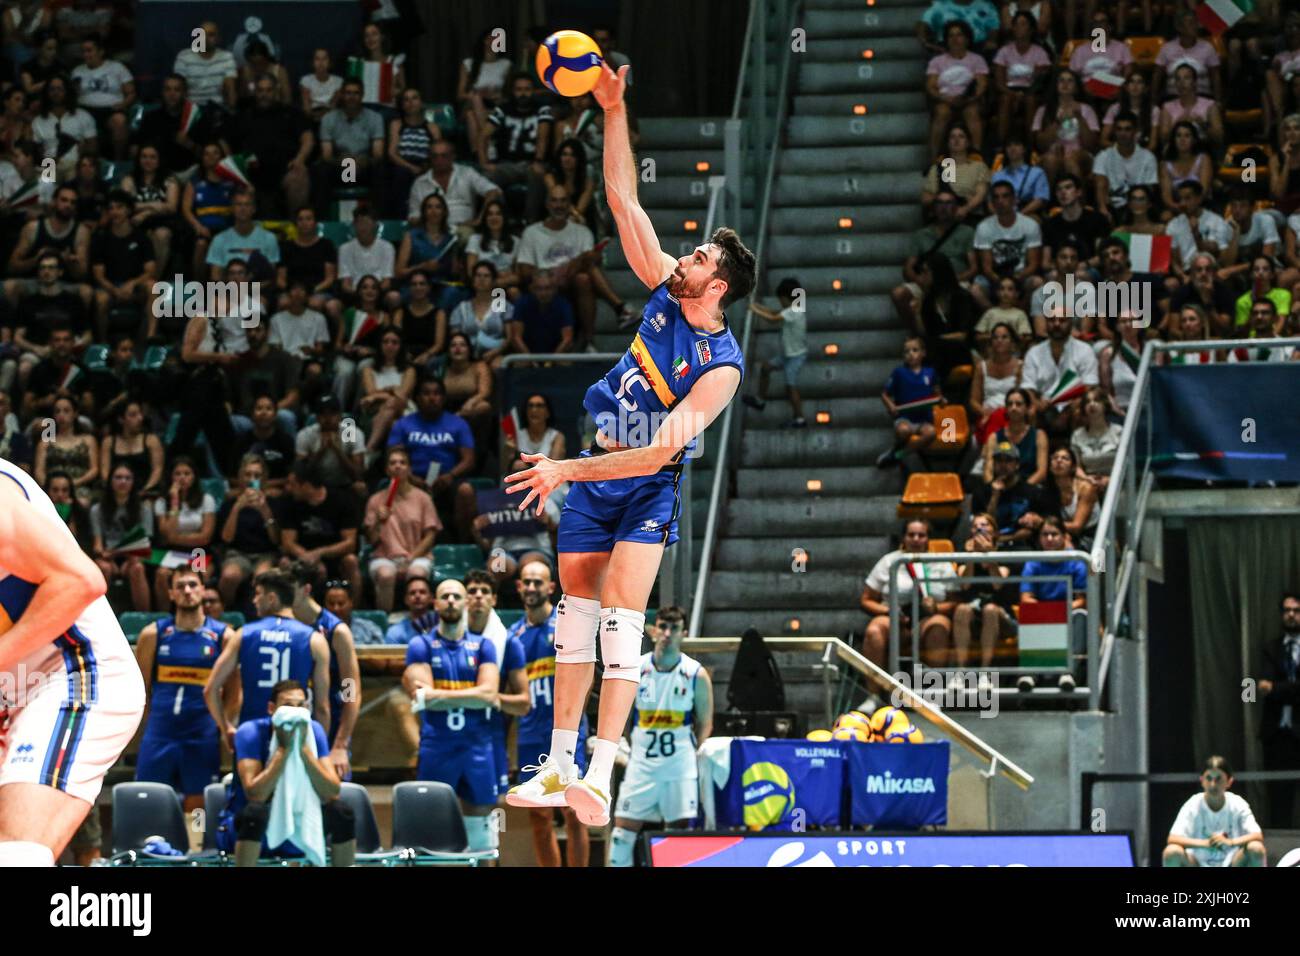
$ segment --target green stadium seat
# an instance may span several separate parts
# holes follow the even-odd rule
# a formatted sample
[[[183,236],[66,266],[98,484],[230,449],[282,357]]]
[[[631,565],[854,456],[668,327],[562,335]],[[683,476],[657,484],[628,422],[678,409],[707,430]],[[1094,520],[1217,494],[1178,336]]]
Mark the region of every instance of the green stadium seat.
[[[201,479],[202,490],[211,496],[219,509],[225,499],[228,487],[226,480],[221,477]]]
[[[497,609],[497,614],[504,625],[508,628],[514,624],[523,617],[525,612],[521,609]]]
[[[477,476],[466,479],[467,483],[476,490],[491,490],[497,487],[498,482],[490,477],[482,476]]]
[[[109,353],[109,346],[102,344],[92,344],[86,348],[82,358],[82,365],[90,373],[107,371],[107,361]]]
[[[387,613],[381,610],[375,609],[354,609],[353,614],[371,623],[380,629],[381,634],[386,633],[389,626]]]
[[[440,103],[427,106],[425,112],[425,120],[435,123],[446,137],[454,138],[460,127],[454,107],[450,104]]]
[[[350,223],[331,221],[323,221],[318,224],[318,234],[323,238],[327,238],[337,247],[350,240],[353,236],[352,229]]]
[[[235,611],[230,611],[223,614],[220,619],[233,628],[240,629],[246,624],[246,618],[241,612]]]
[[[647,608],[645,614],[645,624],[648,626],[654,623],[657,613],[657,609],[653,608]]]
[[[461,579],[470,570],[484,567],[484,555],[477,545],[469,544],[455,544],[453,545],[435,545],[434,551],[435,583],[451,578]]]
[[[379,222],[379,236],[392,243],[396,246],[400,244],[406,233],[409,224],[404,220],[392,220],[386,219]]]
[[[140,612],[133,611],[123,613],[119,619],[120,625],[129,642],[134,644],[141,630],[149,624],[165,616],[165,612]]]
[[[141,371],[152,372],[161,370],[171,351],[170,346],[158,345],[147,347],[143,355],[132,360],[132,369]]]

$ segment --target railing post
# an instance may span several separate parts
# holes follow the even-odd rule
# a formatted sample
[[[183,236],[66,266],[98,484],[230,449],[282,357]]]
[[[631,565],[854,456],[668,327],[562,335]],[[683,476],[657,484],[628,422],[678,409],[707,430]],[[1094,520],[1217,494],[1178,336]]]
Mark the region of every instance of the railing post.
[[[767,91],[770,79],[767,70],[767,49],[768,37],[767,14],[767,0],[752,0],[757,4],[755,20],[755,67],[751,89],[751,97],[749,113],[752,118],[756,145],[761,148],[766,142],[766,130],[767,124],[766,109]]]
[[[1087,679],[1090,710],[1096,711],[1100,709],[1099,664],[1098,658],[1099,652],[1098,623],[1105,620],[1105,608],[1100,606],[1101,595],[1096,574],[1089,574],[1087,581],[1087,639],[1086,643],[1087,665]],[[1108,579],[1119,569],[1108,569],[1106,573]]]
[[[742,207],[742,190],[745,171],[745,157],[742,145],[742,137],[744,130],[743,120],[736,118],[727,119],[724,125],[724,170],[725,180],[724,191],[725,201],[721,219],[722,223],[738,230],[740,229],[740,214]]]

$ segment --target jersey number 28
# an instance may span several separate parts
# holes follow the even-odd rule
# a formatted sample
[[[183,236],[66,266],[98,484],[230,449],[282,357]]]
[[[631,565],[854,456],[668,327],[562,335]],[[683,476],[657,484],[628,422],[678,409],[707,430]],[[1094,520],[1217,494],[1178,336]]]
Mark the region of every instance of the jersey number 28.
[[[670,757],[675,754],[676,744],[674,733],[670,730],[655,734],[651,734],[645,755],[647,758]],[[656,753],[656,744],[659,748]]]

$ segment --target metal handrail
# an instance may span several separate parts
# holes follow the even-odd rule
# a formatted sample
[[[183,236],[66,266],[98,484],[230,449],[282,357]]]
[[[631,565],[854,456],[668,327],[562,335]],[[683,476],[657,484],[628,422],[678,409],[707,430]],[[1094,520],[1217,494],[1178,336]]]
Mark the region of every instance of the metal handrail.
[[[728,452],[737,420],[734,401],[726,407],[722,423],[718,458],[714,466],[714,473],[704,537],[701,550],[695,591],[692,597],[688,636],[698,636],[702,622],[709,572],[717,536],[718,516],[723,494]],[[780,143],[778,135],[772,139],[762,195],[759,203],[758,240],[755,253],[759,273],[764,272],[763,259],[766,248],[769,215]],[[773,119],[772,129],[779,130],[784,119],[791,60],[790,44],[785,44],[783,49],[776,115]],[[748,354],[754,316],[747,306],[754,301],[755,290],[747,300],[741,342],[742,354]],[[789,4],[786,26],[791,28],[801,6],[797,1]],[[743,180],[745,172],[743,158],[740,169],[727,171]],[[756,41],[766,45],[767,36],[759,36]],[[751,9],[766,1],[756,0]],[[742,206],[734,211],[739,216]],[[756,274],[755,291],[759,287]]]
[[[757,10],[765,0],[750,0],[749,8],[742,48],[743,52],[740,70],[738,76],[731,114],[731,118],[736,119],[740,118],[744,94],[744,88],[748,66],[750,44],[753,33]]]

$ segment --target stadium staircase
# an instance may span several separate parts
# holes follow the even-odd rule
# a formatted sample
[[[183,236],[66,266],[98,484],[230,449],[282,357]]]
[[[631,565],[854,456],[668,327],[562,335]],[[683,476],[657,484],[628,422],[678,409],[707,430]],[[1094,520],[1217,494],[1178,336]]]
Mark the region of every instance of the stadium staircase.
[[[782,277],[795,276],[807,291],[809,358],[801,378],[807,429],[782,427],[791,417],[780,372],[772,374],[763,412],[745,408],[734,492],[726,506],[708,587],[701,635],[735,635],[754,625],[765,635],[842,635],[865,625],[858,601],[864,577],[875,558],[889,549],[901,487],[900,472],[875,469],[874,459],[891,444],[890,424],[878,397],[889,371],[900,361],[902,329],[889,300],[910,231],[920,226],[919,181],[926,162],[927,109],[923,92],[925,56],[913,33],[926,4],[893,0],[806,0],[800,24],[807,34],[806,52],[792,54],[790,81],[791,108],[777,165],[761,291],[769,297]],[[757,359],[779,351],[779,328],[755,317],[755,339],[746,358],[752,376]],[[802,552],[804,573],[795,573]]]

